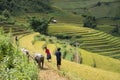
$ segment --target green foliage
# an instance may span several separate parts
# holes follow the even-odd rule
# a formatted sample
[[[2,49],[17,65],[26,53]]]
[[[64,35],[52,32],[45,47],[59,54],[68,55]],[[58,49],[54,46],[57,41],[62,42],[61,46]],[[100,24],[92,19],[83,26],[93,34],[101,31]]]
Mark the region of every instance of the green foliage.
[[[35,37],[34,35],[34,40],[32,42],[33,45],[36,41],[46,41],[46,39],[44,35],[36,35]]]
[[[0,21],[3,22],[1,21],[5,21],[8,20],[4,17],[6,16],[0,15]]]
[[[99,54],[107,56],[118,59],[120,59],[119,52],[120,54],[120,46],[119,48],[120,42],[119,44],[120,39],[117,37],[112,36],[109,34],[102,32],[101,32],[97,30],[92,29],[83,27],[74,27],[67,24],[65,26],[65,24],[63,25],[62,23],[62,27],[59,23],[59,26],[57,23],[54,27],[54,25],[51,25],[49,28],[49,33],[52,35],[56,35],[60,33],[69,35],[71,36],[71,35],[73,36],[72,39],[68,39],[70,40],[70,45],[75,46],[77,46],[73,43],[77,42],[80,43],[80,47],[89,51]],[[78,36],[76,35],[81,35],[81,38],[75,38],[75,36]],[[108,26],[108,28],[106,25],[106,29],[111,27]],[[103,27],[104,28],[105,28],[104,24]],[[112,27],[111,28],[112,30]]]
[[[10,13],[6,8],[2,13],[3,16],[4,14],[4,17],[8,19],[9,17],[10,19]]]
[[[51,3],[51,1],[49,0],[1,0],[0,3],[0,10],[1,12],[5,10],[6,8],[9,12],[10,10],[10,13],[15,15],[16,14],[24,12],[48,12],[52,10]]]
[[[112,33],[115,33],[119,34],[120,25],[119,27],[119,25],[115,25],[114,30],[113,28]]]
[[[10,35],[6,37],[4,34],[4,33],[3,29],[0,29],[0,52],[1,56],[12,55],[13,55],[14,51],[14,48],[11,42],[10,36],[11,37]]]
[[[58,33],[60,34],[55,34],[56,37],[60,39],[71,39],[72,37],[73,36],[62,33]]]
[[[0,23],[15,24],[16,21],[15,21],[13,17],[12,18],[7,10],[6,10],[4,11],[3,12],[1,16],[0,14]]]
[[[95,17],[91,16],[82,16],[85,17],[84,22],[83,20],[84,26],[83,24],[84,27],[95,28],[97,26]]]
[[[42,34],[47,34],[48,28],[48,24],[49,24],[52,18],[50,18],[50,20],[44,19],[45,18],[39,19],[35,18],[37,17],[32,17],[30,20],[30,25],[32,29],[36,32],[38,32]]]
[[[119,6],[120,2],[119,0],[58,0],[60,1],[56,0],[52,0],[54,1],[54,5],[65,10],[74,14],[75,13],[76,13],[75,15],[87,14],[91,14],[95,16],[96,18],[111,17],[111,18],[114,17],[118,19],[119,17],[120,19],[120,10]]]
[[[38,73],[37,66],[35,65],[33,61],[32,62],[28,64],[27,59],[28,58],[24,55],[21,55],[24,53],[22,53],[12,45],[13,41],[12,43],[11,35],[5,35],[2,29],[0,29],[0,79],[3,80],[38,80]]]

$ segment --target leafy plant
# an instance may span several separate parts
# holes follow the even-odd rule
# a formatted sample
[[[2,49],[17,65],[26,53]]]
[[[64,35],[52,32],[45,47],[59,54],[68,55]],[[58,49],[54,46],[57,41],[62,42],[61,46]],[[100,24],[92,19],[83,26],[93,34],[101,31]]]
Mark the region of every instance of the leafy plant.
[[[26,12],[47,12],[52,11],[51,2],[50,0],[1,0],[0,3],[0,10],[1,12],[5,10],[6,9],[13,15],[14,15]]]
[[[11,37],[12,37],[9,33],[8,35],[4,34],[4,32],[1,28],[0,31],[0,74],[1,72],[0,77],[0,79],[3,80],[38,80],[38,72],[37,67],[32,60],[31,63],[28,63],[27,61],[27,57],[23,55],[22,54],[18,49],[16,49],[12,43],[13,43]]]
[[[10,12],[6,9],[1,13],[5,16],[4,17],[8,19],[9,17],[10,19]]]
[[[71,35],[63,34],[65,33],[61,33],[59,34],[55,34],[56,37],[60,39],[71,39],[73,37]]]
[[[41,19],[37,19],[36,17],[32,17],[30,20],[30,25],[33,30],[42,34],[47,34],[48,29],[48,25],[52,19],[54,17],[52,17],[48,20],[43,18]]]
[[[83,22],[85,24],[83,25],[84,27],[95,28],[97,26],[95,17],[93,16],[82,16],[85,18]]]

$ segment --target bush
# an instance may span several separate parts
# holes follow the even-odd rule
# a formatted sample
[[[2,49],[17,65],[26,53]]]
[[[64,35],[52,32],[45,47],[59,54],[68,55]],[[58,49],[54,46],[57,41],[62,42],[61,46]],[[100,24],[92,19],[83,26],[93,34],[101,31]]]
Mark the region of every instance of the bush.
[[[44,35],[36,35],[35,37],[34,35],[34,40],[32,42],[33,45],[36,41],[46,41],[46,39]]]
[[[6,21],[7,19],[2,15],[0,15],[0,19],[1,23],[2,21]]]
[[[51,0],[0,0],[0,10],[1,12],[5,10],[9,11],[12,15],[15,15],[27,12],[48,12],[52,11],[51,2]],[[6,16],[8,16],[7,14]]]
[[[14,18],[10,17],[8,18],[4,17],[6,16],[0,15],[0,21],[1,23],[5,23],[14,25],[16,21],[15,22]]]
[[[93,28],[96,28],[97,25],[96,20],[94,16],[84,16],[86,17],[82,16],[85,18],[83,22],[84,22],[83,28],[84,27]]]
[[[38,32],[42,34],[47,34],[48,29],[48,25],[52,19],[53,18],[52,16],[49,20],[42,18],[43,19],[38,19],[35,17],[31,17],[33,18],[30,18],[29,22],[30,20],[30,27],[36,32]]]
[[[50,37],[48,41],[51,43],[54,43],[54,40],[51,38]]]
[[[67,35],[67,34],[62,33],[60,34],[56,34],[55,36],[60,39],[71,39],[73,37],[71,35]]]
[[[3,16],[4,14],[4,17],[8,19],[9,17],[10,19],[10,13],[6,8],[2,13]]]
[[[30,64],[29,62],[28,64],[27,57],[22,55],[22,53],[15,48],[12,43],[14,43],[10,40],[12,40],[11,37],[11,35],[5,35],[3,31],[4,30],[0,30],[0,79],[3,80],[38,80],[38,72],[37,67],[34,63],[33,60]]]

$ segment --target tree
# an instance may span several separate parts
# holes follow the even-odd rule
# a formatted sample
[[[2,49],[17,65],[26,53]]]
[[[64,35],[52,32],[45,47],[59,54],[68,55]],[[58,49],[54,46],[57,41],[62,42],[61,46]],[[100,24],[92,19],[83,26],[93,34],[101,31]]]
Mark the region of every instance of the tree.
[[[119,6],[116,11],[117,11],[113,19],[114,20],[119,20],[120,18],[120,6]]]
[[[10,12],[6,9],[1,13],[5,16],[4,17],[8,19],[9,17],[10,19]]]
[[[36,32],[38,32],[42,34],[47,34],[48,29],[48,25],[53,18],[52,16],[49,20],[43,19],[45,18],[39,19],[35,18],[37,17],[32,17],[30,20],[30,25],[32,29]]]
[[[97,26],[95,17],[94,16],[90,16],[84,15],[83,17],[85,18],[83,22],[85,24],[83,25],[84,27],[95,28]]]
[[[0,0],[0,12],[4,11],[6,9],[12,14],[20,13],[25,12],[48,12],[52,10],[51,4],[51,0]]]
[[[119,34],[119,32],[120,26],[118,25],[113,25],[115,26],[113,30],[112,29],[112,33],[116,33]]]

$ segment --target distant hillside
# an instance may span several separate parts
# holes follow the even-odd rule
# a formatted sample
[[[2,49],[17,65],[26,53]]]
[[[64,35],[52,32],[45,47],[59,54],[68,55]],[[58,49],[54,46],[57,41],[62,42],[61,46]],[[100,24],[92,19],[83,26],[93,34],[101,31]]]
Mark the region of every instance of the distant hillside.
[[[95,16],[96,18],[107,17],[111,17],[120,18],[120,4],[119,6],[120,2],[119,0],[58,0],[60,1],[56,0],[53,0],[54,4],[54,6],[60,7],[61,8],[72,13],[77,15],[86,14]]]
[[[13,14],[24,12],[47,12],[51,10],[52,10],[51,4],[50,0],[1,0],[0,3],[0,12],[4,11],[6,9]]]

